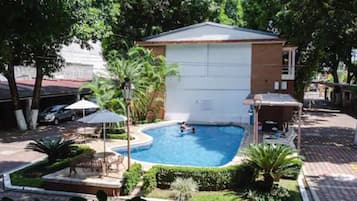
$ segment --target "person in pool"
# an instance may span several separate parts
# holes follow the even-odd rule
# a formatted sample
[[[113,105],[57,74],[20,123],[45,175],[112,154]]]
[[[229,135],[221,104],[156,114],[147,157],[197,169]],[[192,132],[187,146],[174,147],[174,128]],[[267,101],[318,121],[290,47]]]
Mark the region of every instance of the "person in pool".
[[[181,133],[187,130],[191,130],[193,134],[194,132],[195,134],[195,128],[191,126],[186,124],[186,122],[182,122],[180,127]]]

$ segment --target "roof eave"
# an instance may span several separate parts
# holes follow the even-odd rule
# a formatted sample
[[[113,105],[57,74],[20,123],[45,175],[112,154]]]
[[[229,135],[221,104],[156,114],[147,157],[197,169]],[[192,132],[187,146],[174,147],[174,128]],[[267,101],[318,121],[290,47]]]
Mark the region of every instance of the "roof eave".
[[[283,43],[283,44],[287,41],[284,39],[278,38],[274,38],[272,39],[249,39],[229,40],[190,40],[170,41],[136,41],[135,43],[139,45],[146,46],[155,46],[164,45],[183,44],[198,44],[217,43]]]

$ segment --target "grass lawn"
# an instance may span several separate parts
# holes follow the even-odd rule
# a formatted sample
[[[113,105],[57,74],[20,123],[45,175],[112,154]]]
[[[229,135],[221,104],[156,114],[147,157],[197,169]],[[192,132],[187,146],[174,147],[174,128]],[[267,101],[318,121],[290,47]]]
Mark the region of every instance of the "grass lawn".
[[[189,201],[244,201],[244,199],[239,196],[240,195],[233,191],[216,191],[208,192],[202,191],[200,192],[194,193],[193,198]],[[288,189],[292,197],[288,200],[295,201],[301,201],[300,193],[297,185],[297,181],[293,180],[281,179],[279,183],[282,187],[284,187]],[[154,191],[150,193],[147,197],[159,198],[164,199],[169,199],[172,193],[173,192],[169,190],[155,189]]]

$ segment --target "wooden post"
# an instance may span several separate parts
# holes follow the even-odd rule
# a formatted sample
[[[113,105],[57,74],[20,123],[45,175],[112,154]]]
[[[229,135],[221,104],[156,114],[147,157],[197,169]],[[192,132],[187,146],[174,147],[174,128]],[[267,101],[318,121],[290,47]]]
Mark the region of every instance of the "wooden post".
[[[255,103],[254,105],[253,114],[254,115],[253,130],[253,142],[254,144],[258,144],[259,142],[258,124],[258,107]]]
[[[104,121],[103,124],[103,150],[104,148],[103,153],[103,157],[104,165],[102,166],[103,174],[103,175],[107,175],[106,162],[106,129]]]
[[[298,136],[297,147],[299,153],[301,149],[301,121],[302,109],[302,105],[300,105],[299,108],[298,116],[299,120],[298,125]]]

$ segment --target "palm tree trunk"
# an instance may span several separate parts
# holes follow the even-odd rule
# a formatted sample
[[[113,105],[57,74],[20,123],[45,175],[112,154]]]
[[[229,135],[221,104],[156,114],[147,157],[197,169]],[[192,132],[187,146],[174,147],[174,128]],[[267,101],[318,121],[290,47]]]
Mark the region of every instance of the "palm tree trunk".
[[[265,191],[270,192],[272,189],[274,182],[274,178],[270,175],[272,174],[266,173],[263,174],[264,180],[264,190],[267,190]]]
[[[5,74],[4,74],[8,81],[9,89],[10,89],[11,97],[14,109],[15,116],[17,123],[19,129],[23,131],[26,130],[27,130],[27,126],[26,122],[19,98],[18,89],[17,91],[17,86],[15,78],[14,70],[14,66],[11,62],[9,65],[8,63],[8,69]]]

